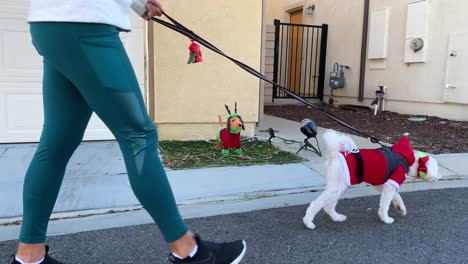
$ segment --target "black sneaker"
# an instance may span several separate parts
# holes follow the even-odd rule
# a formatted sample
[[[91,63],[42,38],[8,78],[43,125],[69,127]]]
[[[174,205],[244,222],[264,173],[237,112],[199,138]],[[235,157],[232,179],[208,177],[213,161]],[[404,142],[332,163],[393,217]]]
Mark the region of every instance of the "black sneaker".
[[[246,250],[246,243],[244,240],[240,240],[232,242],[224,243],[217,243],[205,241],[201,240],[199,236],[195,234],[195,238],[198,246],[198,251],[193,258],[188,257],[182,260],[178,259],[171,254],[169,256],[169,261],[175,264],[181,263],[202,264],[237,264],[241,261],[245,254]]]
[[[44,260],[39,264],[65,264],[54,259],[48,255],[49,249],[49,248],[46,244],[46,254]],[[10,258],[12,258],[11,264],[19,264],[21,263],[15,260],[15,256],[14,255]]]

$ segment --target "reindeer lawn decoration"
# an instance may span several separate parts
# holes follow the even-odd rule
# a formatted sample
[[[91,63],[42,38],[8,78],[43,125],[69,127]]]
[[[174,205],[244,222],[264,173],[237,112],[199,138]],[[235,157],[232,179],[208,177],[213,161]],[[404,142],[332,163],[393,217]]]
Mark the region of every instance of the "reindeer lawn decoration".
[[[237,111],[237,103],[235,103],[234,113],[231,112],[226,104],[225,107],[228,113],[227,119],[226,126],[224,126],[221,116],[218,116],[221,127],[218,131],[217,136],[217,150],[222,150],[222,155],[229,155],[231,149],[235,149],[235,154],[241,155],[242,153],[240,136],[241,130],[245,130],[243,122],[241,116]]]

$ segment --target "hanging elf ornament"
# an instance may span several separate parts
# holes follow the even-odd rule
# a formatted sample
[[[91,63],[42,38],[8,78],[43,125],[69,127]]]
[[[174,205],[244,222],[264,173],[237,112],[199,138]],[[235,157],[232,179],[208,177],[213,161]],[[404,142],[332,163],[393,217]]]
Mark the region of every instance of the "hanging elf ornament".
[[[202,56],[201,52],[200,47],[193,39],[189,39],[191,40],[191,43],[189,47],[189,57],[188,64],[197,63],[202,62]]]
[[[229,155],[230,149],[234,149],[236,154],[241,155],[242,153],[240,136],[241,130],[245,130],[243,122],[241,116],[237,111],[237,103],[235,103],[235,110],[232,114],[227,105],[225,106],[228,113],[226,125],[225,127],[222,120],[220,115],[219,118],[219,122],[222,127],[218,130],[217,137],[217,149],[222,151],[222,155]]]

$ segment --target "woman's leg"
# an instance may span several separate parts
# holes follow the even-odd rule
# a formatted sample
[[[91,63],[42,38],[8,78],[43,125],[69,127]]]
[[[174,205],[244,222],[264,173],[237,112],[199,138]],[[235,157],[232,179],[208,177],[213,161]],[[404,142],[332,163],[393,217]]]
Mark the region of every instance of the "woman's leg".
[[[46,236],[48,222],[58,194],[68,161],[81,141],[92,111],[71,82],[67,79],[45,60],[44,65],[43,88],[44,120],[44,125],[39,145],[25,176],[23,195],[23,208],[24,212],[20,238],[20,245],[17,255],[26,261],[36,261],[44,256],[45,252],[44,244]]]
[[[157,224],[162,234],[177,257],[186,258],[191,253],[197,252],[197,243],[199,251],[189,261],[194,262],[207,261],[214,258],[224,263],[238,263],[245,253],[246,249],[245,242],[240,240],[228,243],[204,243],[199,237],[195,238],[187,228],[179,212],[166,174],[159,158],[157,134],[156,128],[148,116],[137,79],[115,27],[99,24],[71,23],[32,23],[31,30],[34,40],[43,38],[43,42],[36,44],[43,55],[71,81],[89,106],[100,117],[115,136],[123,154],[131,185],[135,195]]]
[[[152,217],[158,226],[167,242],[173,242],[183,237],[188,231],[179,212],[168,180],[158,154],[157,132],[146,111],[139,84],[121,41],[117,29],[111,26],[95,24],[71,23],[36,23],[32,26],[33,40],[35,35],[40,36],[47,41],[35,44],[44,56],[63,71],[64,75],[75,85],[84,99],[91,108],[103,121],[116,137],[123,155],[133,191],[140,202]]]

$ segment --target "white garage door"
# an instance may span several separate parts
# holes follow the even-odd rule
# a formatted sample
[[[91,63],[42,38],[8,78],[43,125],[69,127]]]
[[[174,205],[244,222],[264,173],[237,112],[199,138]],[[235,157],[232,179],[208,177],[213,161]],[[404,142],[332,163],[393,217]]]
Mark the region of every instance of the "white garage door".
[[[26,20],[29,2],[28,0],[0,0],[0,143],[29,142],[37,142],[41,133],[43,121],[42,96],[41,91],[42,63],[41,59],[32,46]],[[133,29],[131,33],[122,33],[121,36],[133,65],[142,89],[144,85],[144,39],[143,20],[139,18],[132,12],[132,21]],[[98,118],[94,114],[85,135],[85,140],[98,140],[113,139],[112,135]]]

